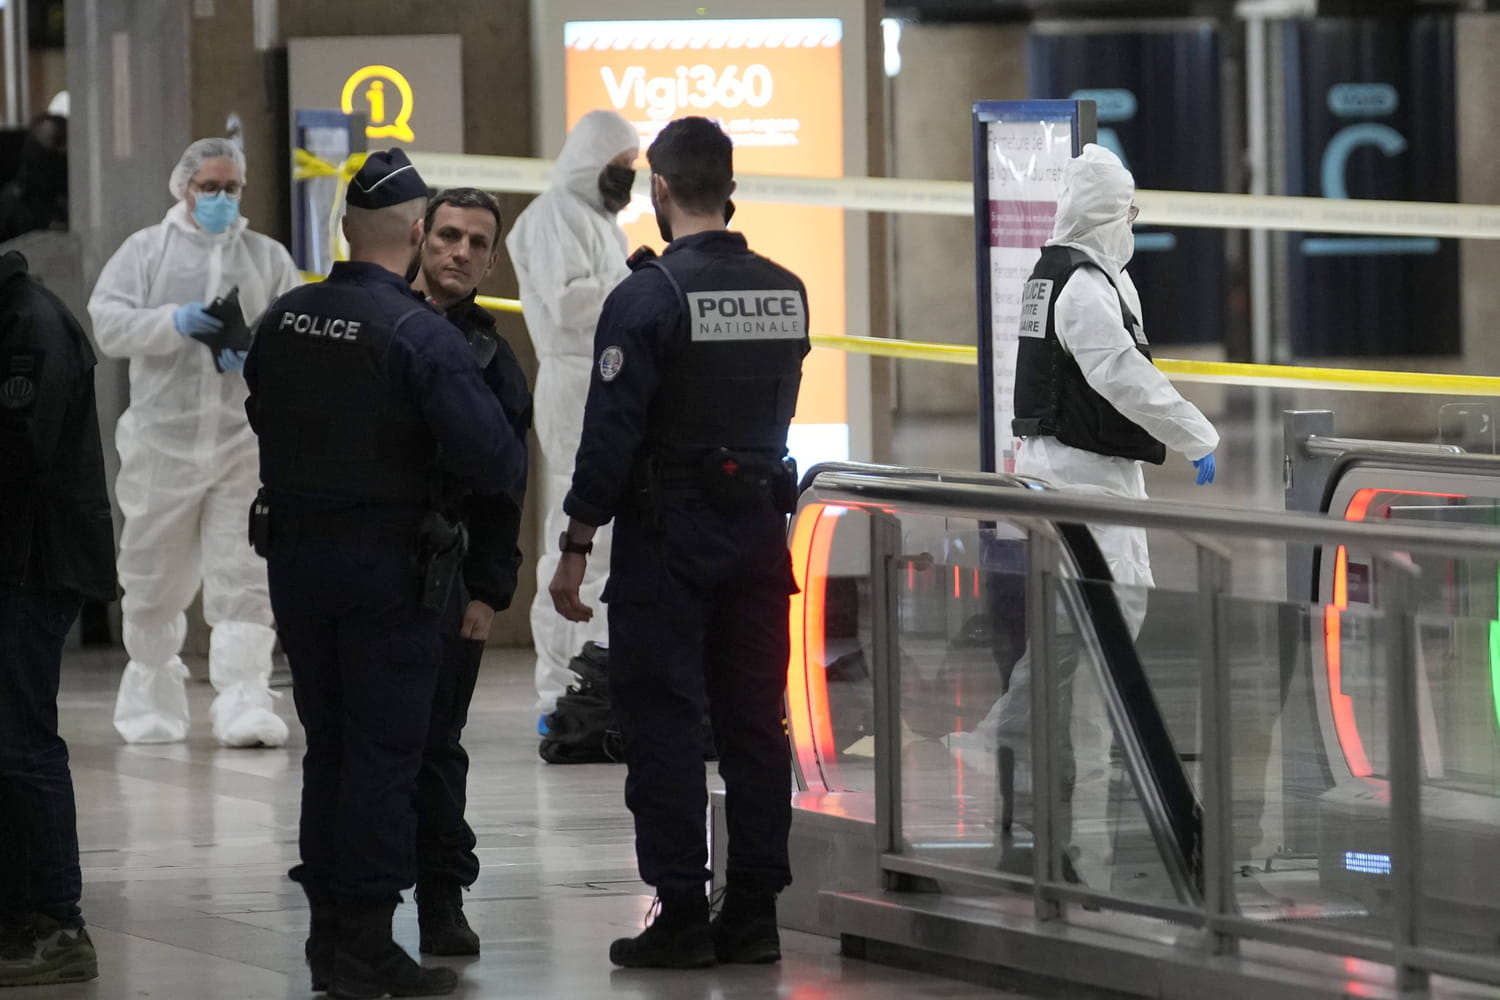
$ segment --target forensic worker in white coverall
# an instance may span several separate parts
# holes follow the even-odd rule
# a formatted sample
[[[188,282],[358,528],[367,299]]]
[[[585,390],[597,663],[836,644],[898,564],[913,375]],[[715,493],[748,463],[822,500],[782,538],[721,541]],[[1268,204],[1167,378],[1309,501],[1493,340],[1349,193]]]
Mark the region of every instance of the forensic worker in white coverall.
[[[1014,470],[1068,492],[1146,500],[1143,463],[1162,464],[1169,448],[1193,462],[1198,486],[1213,482],[1218,435],[1211,422],[1152,364],[1145,336],[1139,295],[1125,267],[1133,255],[1134,179],[1115,154],[1090,143],[1067,164],[1053,232],[1026,286],[1024,301],[1035,308],[1024,314],[1017,358],[1014,433],[1023,438]],[[1154,586],[1145,529],[1095,524],[1091,529],[1116,585],[1116,596],[1132,636],[1138,635],[1146,614],[1147,588]],[[1030,656],[1017,662],[1007,691],[973,733],[950,734],[950,748],[993,751],[998,743],[1011,746],[1023,757],[1029,752]]]
[[[211,348],[199,339],[223,332],[223,322],[206,310],[216,299],[237,288],[239,307],[251,328],[270,302],[301,282],[288,251],[269,237],[250,231],[238,208],[246,179],[243,153],[228,139],[207,138],[189,145],[169,178],[174,204],[161,222],[130,235],[104,267],[87,305],[101,352],[129,360],[130,404],[116,426],[116,443],[121,461],[115,492],[125,519],[117,568],[122,588],[123,637],[128,657],[114,711],[114,726],[127,743],[176,742],[185,739],[190,722],[181,650],[186,630],[185,610],[202,585],[204,618],[211,629],[209,672],[217,693],[211,712],[213,737],[225,746],[279,746],[287,740],[287,724],[274,713],[269,683],[275,637],[264,561],[253,553],[247,541],[248,510],[259,487],[258,449],[245,412],[244,351]]]
[[[541,451],[542,522],[536,560],[538,586],[530,617],[537,658],[535,672],[538,712],[544,719],[573,678],[568,665],[587,641],[607,644],[607,615],[601,614],[586,623],[568,622],[555,609],[547,590],[561,556],[557,541],[569,522],[562,505],[570,486],[594,361],[594,331],[606,296],[628,275],[626,237],[615,216],[629,203],[640,139],[635,127],[614,111],[596,110],[583,116],[568,135],[556,164],[551,186],[521,213],[505,242],[516,271],[526,324],[540,363],[534,390],[534,423]],[[610,533],[606,527],[593,536],[594,549],[581,589],[581,600],[597,607],[608,574]]]

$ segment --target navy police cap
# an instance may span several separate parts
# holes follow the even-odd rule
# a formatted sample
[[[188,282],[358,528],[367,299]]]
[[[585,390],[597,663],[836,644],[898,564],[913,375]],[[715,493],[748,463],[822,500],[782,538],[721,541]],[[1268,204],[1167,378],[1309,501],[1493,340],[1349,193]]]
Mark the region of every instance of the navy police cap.
[[[364,164],[351,180],[347,194],[347,203],[351,206],[366,209],[381,209],[427,196],[427,186],[400,147],[369,154]]]

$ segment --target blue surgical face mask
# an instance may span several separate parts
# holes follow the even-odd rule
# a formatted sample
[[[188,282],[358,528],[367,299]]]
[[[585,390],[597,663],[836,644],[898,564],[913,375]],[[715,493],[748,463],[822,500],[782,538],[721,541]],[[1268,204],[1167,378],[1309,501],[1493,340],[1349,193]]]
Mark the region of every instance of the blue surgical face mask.
[[[207,232],[215,234],[225,232],[239,215],[239,198],[232,198],[223,191],[212,195],[200,195],[196,197],[193,216],[199,226]]]

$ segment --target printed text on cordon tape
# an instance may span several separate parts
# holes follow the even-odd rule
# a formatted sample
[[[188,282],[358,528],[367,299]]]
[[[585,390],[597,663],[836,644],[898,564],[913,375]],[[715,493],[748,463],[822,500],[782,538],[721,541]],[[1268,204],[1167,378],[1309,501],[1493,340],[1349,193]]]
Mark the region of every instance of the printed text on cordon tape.
[[[1141,225],[1204,227],[1489,239],[1500,238],[1500,206],[1244,195],[1143,190],[1136,193]],[[737,178],[736,201],[801,204],[878,212],[972,216],[974,194],[971,182],[868,178],[825,178],[742,175]],[[522,158],[451,154],[411,153],[412,160],[431,187],[472,186],[499,192],[538,193],[550,183],[551,161]],[[637,194],[646,195],[645,175],[638,177]]]
[[[1266,365],[1157,359],[1157,366],[1174,381],[1226,385],[1467,396],[1500,396],[1500,377],[1294,366]],[[810,338],[816,347],[909,360],[977,366],[977,348],[970,346],[903,341],[870,337],[815,335]],[[523,311],[519,300],[479,295],[477,304],[492,311],[519,314]],[[303,271],[306,281],[321,281],[322,276]]]

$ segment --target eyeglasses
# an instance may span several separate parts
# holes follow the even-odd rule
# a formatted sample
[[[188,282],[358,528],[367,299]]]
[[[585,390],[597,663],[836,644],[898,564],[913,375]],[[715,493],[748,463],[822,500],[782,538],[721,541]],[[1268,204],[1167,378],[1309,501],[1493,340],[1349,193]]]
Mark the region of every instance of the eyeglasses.
[[[213,181],[200,182],[190,182],[190,188],[199,193],[210,196],[216,195],[222,192],[231,197],[236,197],[240,195],[243,189],[242,183],[235,181],[223,182]]]
[[[1127,217],[1127,223],[1134,224],[1139,214],[1139,207],[1132,203],[1128,208]]]

